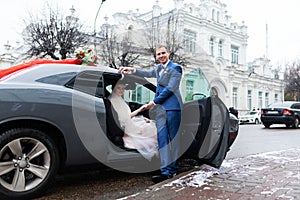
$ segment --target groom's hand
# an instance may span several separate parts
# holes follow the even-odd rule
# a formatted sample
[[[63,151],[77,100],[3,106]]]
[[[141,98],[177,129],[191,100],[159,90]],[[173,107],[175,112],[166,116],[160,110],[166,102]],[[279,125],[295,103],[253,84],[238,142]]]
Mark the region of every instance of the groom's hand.
[[[153,101],[151,101],[147,104],[143,106],[145,106],[145,109],[149,109],[153,107],[155,104]]]
[[[134,68],[130,67],[120,67],[119,70],[119,72],[123,74],[127,74],[133,72],[134,70]]]

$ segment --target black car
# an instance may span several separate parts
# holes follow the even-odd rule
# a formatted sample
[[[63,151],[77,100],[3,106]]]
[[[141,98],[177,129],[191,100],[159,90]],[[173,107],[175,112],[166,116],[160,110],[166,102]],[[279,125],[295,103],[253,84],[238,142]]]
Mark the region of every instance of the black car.
[[[287,128],[288,127],[298,128],[299,127],[300,115],[300,102],[291,101],[288,101],[284,102],[279,102],[272,104],[266,108],[261,109],[261,120],[263,124],[266,128],[268,128],[273,124],[285,124]]]
[[[128,103],[131,109],[135,110],[153,98],[156,87],[145,78],[132,75],[123,76],[116,69],[98,66],[84,66],[72,64],[55,64],[51,63],[39,64],[33,64],[5,72],[0,77],[0,194],[12,198],[32,198],[42,194],[54,180],[57,173],[61,173],[70,167],[96,165],[100,167],[107,167],[132,173],[149,172],[159,169],[160,163],[159,158],[154,158],[150,161],[147,160],[136,151],[128,150],[120,148],[113,143],[111,122],[115,120],[107,115],[111,108],[108,104],[108,97],[112,90],[112,86],[121,79],[127,83]],[[206,92],[198,99],[185,102],[183,106],[183,116],[180,131],[182,136],[181,151],[181,159],[194,159],[200,164],[205,163],[214,167],[220,167],[231,145],[234,141],[238,133],[238,120],[229,114],[228,110],[224,104],[218,97]],[[144,116],[155,120],[155,108],[148,111],[143,111]],[[204,87],[209,91],[208,87]]]

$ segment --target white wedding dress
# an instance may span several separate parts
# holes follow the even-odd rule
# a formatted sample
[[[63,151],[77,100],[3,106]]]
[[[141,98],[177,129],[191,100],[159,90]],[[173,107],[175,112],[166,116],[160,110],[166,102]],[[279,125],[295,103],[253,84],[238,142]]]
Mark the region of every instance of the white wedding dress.
[[[123,138],[124,142],[124,146],[128,148],[135,149],[144,157],[149,160],[154,156],[158,154],[157,135],[157,131],[155,123],[151,120],[147,122],[143,116],[140,117],[138,116],[131,118],[130,115],[131,111],[129,107],[125,101],[122,97],[114,93],[113,93],[108,97],[113,107],[116,111],[119,119],[114,120],[119,120],[121,128],[124,130],[125,134]]]

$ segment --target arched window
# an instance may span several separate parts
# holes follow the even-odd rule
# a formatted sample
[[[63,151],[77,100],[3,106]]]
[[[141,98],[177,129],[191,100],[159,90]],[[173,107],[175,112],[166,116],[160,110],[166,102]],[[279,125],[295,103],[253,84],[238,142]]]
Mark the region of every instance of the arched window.
[[[231,46],[231,62],[235,64],[238,64],[239,60],[239,47],[232,45]]]
[[[238,106],[238,88],[237,87],[233,87],[232,90],[232,106],[235,108],[239,107]]]
[[[214,87],[212,87],[212,91],[213,95],[218,96],[218,92],[216,88]]]
[[[185,49],[186,51],[194,53],[196,49],[196,32],[189,30],[185,29],[184,32],[184,43]]]
[[[219,40],[218,47],[218,56],[222,57],[223,55],[223,41],[221,40]]]
[[[217,11],[217,22],[220,22],[220,13],[221,12]]]
[[[214,39],[212,36],[209,41],[209,45],[210,55],[213,56],[214,56]]]
[[[213,9],[212,12],[212,20],[215,21],[215,9]]]
[[[132,34],[134,27],[133,25],[129,25],[127,29],[128,31],[127,35],[128,39],[128,41],[132,41],[133,36],[132,38],[132,36],[133,32]]]

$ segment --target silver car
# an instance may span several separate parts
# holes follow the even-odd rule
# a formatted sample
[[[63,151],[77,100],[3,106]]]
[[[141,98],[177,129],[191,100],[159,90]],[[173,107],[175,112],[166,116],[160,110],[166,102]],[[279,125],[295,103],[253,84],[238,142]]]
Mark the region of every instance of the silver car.
[[[24,199],[33,198],[41,195],[55,179],[57,173],[61,173],[65,168],[74,166],[96,164],[100,167],[107,167],[133,173],[156,171],[160,165],[159,158],[154,158],[150,161],[146,160],[137,151],[120,148],[113,143],[113,129],[115,120],[107,115],[110,108],[107,104],[107,98],[111,91],[111,86],[121,79],[128,82],[128,91],[132,98],[128,100],[131,109],[135,110],[151,99],[155,92],[156,87],[146,79],[132,75],[123,77],[116,69],[105,67],[94,67],[66,64],[49,64],[33,65],[23,69],[14,71],[1,77],[0,84],[0,193],[6,197]],[[226,154],[238,133],[237,120],[230,121],[228,109],[218,97],[211,95],[204,95],[199,99],[185,102],[183,106],[183,116],[180,131],[182,136],[181,153],[181,159],[195,159],[199,165],[203,163],[219,168]],[[143,115],[155,120],[155,109],[144,111]]]

